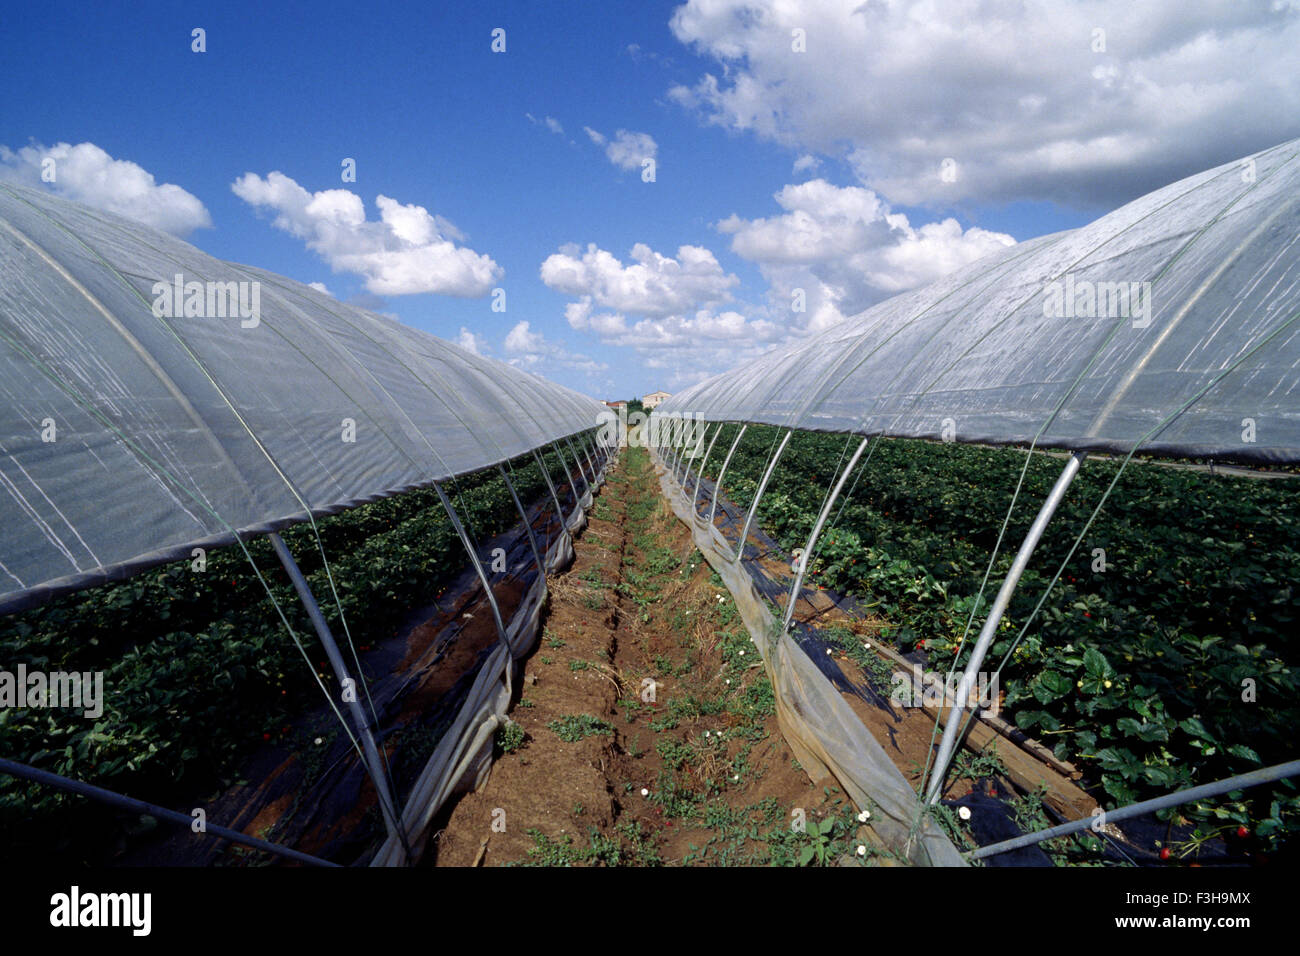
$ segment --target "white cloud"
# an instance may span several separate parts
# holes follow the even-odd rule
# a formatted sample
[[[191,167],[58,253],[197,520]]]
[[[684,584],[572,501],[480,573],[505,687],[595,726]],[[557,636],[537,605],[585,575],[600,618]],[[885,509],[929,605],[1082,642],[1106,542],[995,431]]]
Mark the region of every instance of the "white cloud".
[[[744,314],[735,310],[718,311],[702,309],[690,314],[641,319],[618,335],[601,335],[601,343],[607,346],[622,346],[634,349],[645,367],[663,370],[662,381],[671,388],[679,388],[722,370],[742,364],[788,338],[789,330],[777,322]],[[774,311],[763,307],[748,311],[764,314]]]
[[[547,346],[542,333],[534,333],[530,331],[530,321],[520,321],[510,330],[505,339],[505,347],[508,352],[516,354],[540,353],[546,350]]]
[[[507,333],[504,343],[509,363],[522,368],[547,365],[572,368],[589,373],[607,370],[609,365],[582,354],[570,353],[560,345],[546,339],[543,333],[532,331],[530,321],[520,321]]]
[[[657,144],[649,134],[618,130],[614,138],[606,147],[607,156],[615,165],[626,170],[640,169],[646,159],[655,159],[657,155]]]
[[[580,331],[593,331],[604,337],[616,337],[626,331],[626,318],[620,313],[594,313],[592,297],[585,294],[578,300],[565,306],[565,317],[571,327]]]
[[[640,170],[644,160],[657,158],[657,143],[649,134],[621,129],[617,130],[612,140],[592,128],[584,126],[584,130],[593,143],[604,148],[607,158],[616,166],[625,170]]]
[[[798,157],[793,165],[792,174],[797,175],[804,172],[814,172],[821,164],[821,160],[810,154],[803,154]]]
[[[476,355],[486,355],[491,351],[484,337],[473,332],[462,326],[455,343],[462,348]]]
[[[277,170],[264,178],[248,172],[232,184],[232,192],[251,205],[275,211],[274,226],[302,240],[337,272],[361,275],[369,292],[386,296],[428,293],[470,297],[485,296],[505,272],[492,258],[455,243],[466,238],[452,223],[420,206],[378,195],[375,202],[381,216],[378,221],[367,220],[363,202],[356,194],[340,188],[311,193]]]
[[[631,249],[631,263],[626,265],[610,253],[590,243],[584,251],[574,244],[566,245],[542,262],[540,277],[549,288],[568,295],[590,297],[595,306],[616,311],[663,317],[701,305],[717,304],[726,301],[740,280],[734,275],[725,273],[712,252],[702,247],[686,245],[679,247],[676,258],[660,255],[641,242]]]
[[[629,324],[620,316],[608,317],[618,320],[616,326],[602,326],[599,316],[594,317],[590,328],[605,348],[632,348],[643,367],[662,370],[661,381],[669,387],[677,388],[749,360],[787,337],[787,330],[776,323],[763,318],[751,318],[735,310],[700,309],[686,314],[644,318]]]
[[[60,196],[133,219],[177,236],[184,236],[198,228],[209,228],[212,224],[208,211],[198,198],[176,184],[157,184],[153,175],[134,162],[114,158],[96,144],[85,142],[75,145],[61,142],[51,147],[35,144],[12,150],[0,144],[0,179],[46,189]],[[47,182],[41,175],[47,169],[52,170],[54,182]]]
[[[646,49],[636,43],[632,43],[625,46],[625,51],[635,63],[639,64],[647,60],[658,63],[665,67],[671,67],[675,61],[670,57],[665,56],[656,51]]]
[[[711,343],[733,343],[741,341],[775,341],[780,330],[773,323],[763,320],[748,320],[744,315],[732,310],[717,312],[702,308],[691,317],[674,315],[663,318],[649,318],[638,321],[628,332],[622,344],[634,344],[640,348],[692,347],[709,347]]]
[[[548,115],[540,119],[536,118],[530,113],[525,113],[526,118],[535,125],[545,126],[550,131],[558,135],[564,135],[564,130],[562,124],[556,119]]]
[[[1258,3],[1106,0],[1064,4],[1054,0],[865,0],[690,0],[675,10],[670,26],[678,40],[719,63],[721,70],[669,91],[670,98],[729,130],[744,130],[805,152],[846,157],[864,183],[896,202],[919,204],[962,200],[1054,200],[1107,208],[1191,173],[1300,135],[1300,71],[1293,68],[1300,43],[1300,6],[1292,2]],[[792,52],[793,29],[805,30],[807,53]]]
[[[320,282],[310,282],[309,287],[323,294],[332,296],[332,294],[325,284]]]
[[[564,315],[571,329],[594,335],[603,346],[632,348],[645,366],[663,369],[666,384],[677,387],[750,357],[783,337],[783,328],[763,318],[749,318],[740,309],[718,309],[732,300],[732,291],[740,279],[724,271],[711,250],[683,244],[673,258],[654,252],[648,245],[637,243],[627,264],[591,243],[584,250],[569,244],[543,262],[540,272],[544,283],[554,290],[576,298],[565,306]]]
[[[594,336],[602,346],[634,349],[644,366],[661,370],[667,385],[677,387],[750,359],[770,347],[830,326],[895,293],[916,287],[1014,243],[1012,237],[977,228],[963,229],[954,218],[914,226],[906,215],[893,212],[877,194],[863,187],[839,187],[818,179],[786,186],[773,196],[780,211],[772,216],[746,219],[733,215],[715,225],[719,232],[731,236],[732,252],[757,264],[769,286],[765,303],[734,303],[739,277],[725,271],[710,249],[683,244],[673,258],[636,243],[627,263],[595,245],[567,245],[541,263],[540,274],[547,287],[571,297],[563,312],[570,329]],[[544,352],[527,338],[533,334],[525,322],[514,329],[514,345],[519,352]],[[794,309],[796,289],[805,307]]]
[[[784,212],[767,218],[744,219],[733,215],[715,225],[720,232],[732,235],[732,252],[758,264],[770,284],[772,302],[788,314],[795,289],[803,289],[807,309],[807,328],[822,328],[894,294],[924,284],[1015,242],[1010,236],[977,228],[963,229],[954,218],[913,227],[906,215],[892,212],[876,193],[861,187],[837,187],[820,178],[796,185],[787,185],[773,196]]]

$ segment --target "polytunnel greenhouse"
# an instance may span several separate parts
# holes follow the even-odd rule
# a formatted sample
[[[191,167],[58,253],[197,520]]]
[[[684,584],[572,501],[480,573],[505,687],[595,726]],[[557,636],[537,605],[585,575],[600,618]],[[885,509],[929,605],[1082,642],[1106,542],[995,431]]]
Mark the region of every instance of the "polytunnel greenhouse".
[[[206,572],[207,550],[227,549],[230,586],[260,589],[296,646],[313,631],[330,666],[316,676],[328,703],[370,779],[388,834],[382,857],[398,861],[453,786],[490,751],[491,735],[510,695],[513,660],[532,646],[546,590],[545,570],[564,562],[612,449],[596,443],[599,402],[264,271],[219,261],[164,233],[33,190],[7,185],[0,189],[0,309],[4,354],[0,385],[4,440],[0,611],[16,611],[174,561]],[[343,606],[361,582],[346,580],[325,545],[362,541],[358,528],[326,524],[328,516],[356,514],[359,504],[409,499],[424,490],[421,508],[443,511],[455,535],[398,543],[402,550],[454,543],[487,585],[475,535],[503,526],[521,520],[519,541],[532,564],[515,582],[509,607],[486,587],[488,635],[446,732],[398,806],[387,759],[374,742],[382,708],[397,709],[412,688],[357,689],[359,657]],[[230,310],[206,311],[214,291],[229,295]],[[500,483],[486,509],[484,471]],[[393,513],[372,510],[364,521],[393,524]],[[278,533],[297,528],[297,556]],[[272,580],[266,558],[281,565],[285,581]],[[404,597],[438,600],[425,586]],[[527,511],[511,480],[529,489]],[[175,288],[175,313],[159,297]],[[190,295],[201,297],[194,312],[182,311]],[[310,585],[297,562],[315,568]],[[108,738],[106,721],[91,731]],[[271,544],[254,555],[250,543]]]
[[[1000,675],[1064,575],[1068,575],[1103,509],[1131,509],[1121,479],[1134,460],[1169,457],[1293,465],[1300,459],[1300,140],[1168,185],[1084,227],[1020,243],[917,291],[896,296],[830,329],[689,388],[657,408],[658,435],[694,434],[694,444],[661,440],[665,493],[731,591],[764,655],[778,692],[783,728],[806,766],[824,765],[861,804],[876,803],[885,817],[875,828],[917,862],[950,863],[957,859],[952,844],[927,831],[922,807],[939,802],[957,745],[981,710],[970,706],[977,679],[987,667]],[[851,493],[869,472],[882,438],[1021,447],[1030,451],[1008,493],[1006,512],[981,516],[988,528],[1001,527],[947,665],[957,706],[936,709],[933,739],[918,794],[832,686],[818,678],[815,654],[802,654],[791,632],[804,578]],[[784,468],[806,482],[808,457],[823,454],[823,492],[785,592],[759,587],[761,558],[772,543],[750,538],[768,485]],[[1112,464],[1089,508],[1073,510],[1079,526],[1060,529],[1069,546],[1054,549],[1039,602],[1006,614],[1022,575],[1088,455],[1101,452]],[[1135,806],[1096,807],[1117,820],[1300,774],[1293,748],[1261,771],[1253,730],[1227,742],[1244,773]],[[743,521],[718,523],[717,502],[728,488],[727,469],[749,429],[764,433],[743,490],[750,502]],[[1063,449],[1054,482],[1033,494],[1025,486],[1035,451]],[[1169,733],[1142,710],[1119,725],[1141,741],[1168,740]],[[1118,768],[1159,786],[1175,780],[1115,751],[1106,758]],[[1063,697],[1062,672],[1051,669],[1029,680],[1039,703]],[[1119,680],[1100,650],[1081,669],[1109,689]],[[1035,843],[1030,836],[972,853],[978,858]],[[1189,711],[1182,730],[1211,740],[1198,715]],[[782,458],[796,433],[804,439],[797,463]],[[1058,734],[1061,722],[1050,719],[1020,724]],[[1085,831],[1077,812],[1055,832]],[[817,432],[847,437],[843,443],[807,440]],[[1002,624],[1019,633],[996,647]],[[1021,537],[1006,535],[1020,509]],[[1288,692],[1279,705],[1294,715],[1295,698]],[[1118,782],[1110,796],[1132,793]],[[1255,686],[1249,667],[1240,683]],[[1289,601],[1293,576],[1279,599]],[[1229,701],[1238,687],[1219,688]]]
[[[1233,865],[1284,852],[1300,818],[1293,736],[1298,686],[1290,665],[1300,566],[1293,474],[1300,461],[1300,140],[1168,185],[1081,228],[1025,241],[667,398],[641,427],[578,393],[262,269],[221,261],[170,235],[34,188],[0,184],[0,644],[12,666],[47,680],[0,675],[0,837],[16,857],[51,851],[84,865],[406,865],[538,864],[1152,865],[1175,858]],[[52,711],[54,695],[72,693],[77,706]]]

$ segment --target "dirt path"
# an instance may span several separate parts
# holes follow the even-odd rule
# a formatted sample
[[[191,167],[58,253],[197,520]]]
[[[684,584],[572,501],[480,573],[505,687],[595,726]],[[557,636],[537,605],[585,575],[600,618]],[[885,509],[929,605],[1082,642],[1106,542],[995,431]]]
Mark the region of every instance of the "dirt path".
[[[866,844],[866,861],[880,861],[855,810],[830,781],[813,783],[793,759],[777,728],[770,685],[730,597],[690,543],[688,534],[663,502],[645,450],[629,449],[598,498],[570,569],[555,578],[540,646],[527,661],[511,729],[498,735],[500,754],[484,787],[453,804],[434,828],[430,856],[441,866],[524,864],[677,865],[832,863]]]

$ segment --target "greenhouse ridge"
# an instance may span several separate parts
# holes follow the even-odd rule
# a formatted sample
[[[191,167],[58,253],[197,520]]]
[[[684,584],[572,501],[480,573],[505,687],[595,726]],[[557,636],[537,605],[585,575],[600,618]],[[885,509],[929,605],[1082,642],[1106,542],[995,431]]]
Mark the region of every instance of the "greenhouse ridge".
[[[1294,400],[1300,361],[1300,263],[1295,250],[1300,226],[1300,144],[1298,139],[1193,176],[1135,200],[1086,227],[1019,243],[921,289],[896,296],[840,324],[676,394],[659,411],[701,415],[711,421],[753,422],[821,431],[1089,450],[1278,463],[1300,461],[1300,408]]]

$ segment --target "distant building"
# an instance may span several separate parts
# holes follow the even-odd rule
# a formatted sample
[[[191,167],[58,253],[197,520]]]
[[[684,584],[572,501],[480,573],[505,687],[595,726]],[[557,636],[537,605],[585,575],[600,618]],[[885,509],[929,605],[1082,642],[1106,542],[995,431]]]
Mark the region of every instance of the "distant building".
[[[657,391],[644,396],[642,400],[643,407],[648,410],[652,409],[656,407],[665,400],[671,397],[671,394],[664,391]]]
[[[626,408],[628,404],[626,400],[615,400],[613,401],[604,401],[604,404],[608,407],[616,409],[622,408]]]

